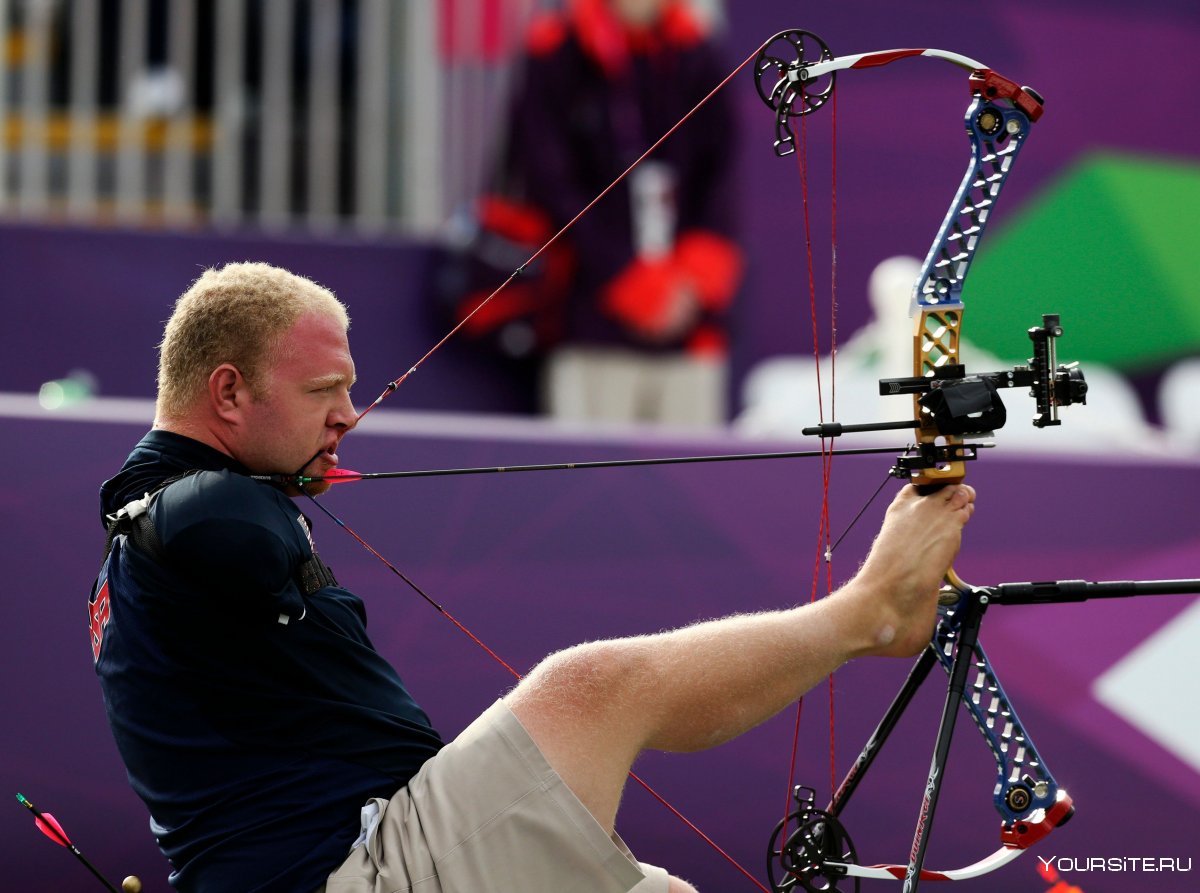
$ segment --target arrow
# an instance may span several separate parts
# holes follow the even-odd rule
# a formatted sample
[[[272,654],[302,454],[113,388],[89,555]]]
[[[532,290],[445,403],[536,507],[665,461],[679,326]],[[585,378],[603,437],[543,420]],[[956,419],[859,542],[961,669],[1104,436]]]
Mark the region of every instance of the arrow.
[[[333,484],[369,480],[497,473],[568,470],[686,464],[754,460],[798,458],[814,458],[831,454],[844,455],[895,454],[899,448],[864,448],[820,451],[801,451],[672,457],[643,458],[505,466],[416,470],[392,472],[362,473],[344,469],[333,469],[322,476],[273,474],[251,475],[251,479],[281,484],[329,483]],[[986,448],[991,444],[978,444],[974,446]]]
[[[112,893],[123,893],[115,887],[89,862],[72,842],[61,825],[51,814],[41,812],[22,793],[17,793],[15,798],[35,815],[35,826],[46,836],[57,844],[67,849]],[[141,882],[135,876],[131,876],[122,883],[124,893],[138,893],[141,889]]]

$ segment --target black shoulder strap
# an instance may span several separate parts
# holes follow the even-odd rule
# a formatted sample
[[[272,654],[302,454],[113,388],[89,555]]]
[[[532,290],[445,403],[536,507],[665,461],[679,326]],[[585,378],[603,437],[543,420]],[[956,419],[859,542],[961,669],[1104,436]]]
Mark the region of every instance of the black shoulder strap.
[[[131,501],[116,512],[106,516],[107,535],[103,559],[106,560],[111,552],[116,537],[123,534],[129,537],[135,546],[161,563],[165,562],[165,553],[157,532],[149,516],[149,510],[154,501],[170,485],[198,473],[199,469],[194,469],[165,479],[154,490],[144,493],[143,497]]]
[[[298,586],[305,595],[310,595],[327,586],[339,586],[331,570],[321,559],[317,552],[311,533],[312,524],[307,515],[301,513],[300,518],[301,523],[306,527],[307,538],[312,554],[311,558],[299,565],[295,577]]]
[[[320,558],[314,549],[312,557],[299,566],[296,576],[296,580],[304,595],[310,595],[327,586],[338,586],[337,581],[332,571]]]
[[[166,564],[167,558],[161,540],[153,523],[150,518],[149,511],[154,502],[170,485],[199,472],[198,468],[164,480],[157,488],[128,503],[115,513],[106,516],[107,536],[103,560],[108,558],[117,535],[126,535],[135,547],[161,564]],[[296,582],[304,595],[311,595],[321,588],[338,585],[332,571],[319,557],[314,546],[312,557],[298,566],[295,576]]]

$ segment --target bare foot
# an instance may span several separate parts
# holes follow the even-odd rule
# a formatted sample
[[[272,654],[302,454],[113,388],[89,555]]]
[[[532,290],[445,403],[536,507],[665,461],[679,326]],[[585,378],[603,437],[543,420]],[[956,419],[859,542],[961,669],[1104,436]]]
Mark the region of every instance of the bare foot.
[[[937,592],[960,547],[962,529],[974,511],[975,490],[968,485],[950,485],[928,496],[919,496],[912,485],[904,487],[893,501],[868,556],[855,578],[844,588],[848,600],[854,603],[850,618],[861,643],[857,653],[887,656],[909,656],[917,654],[928,642],[936,621]]]

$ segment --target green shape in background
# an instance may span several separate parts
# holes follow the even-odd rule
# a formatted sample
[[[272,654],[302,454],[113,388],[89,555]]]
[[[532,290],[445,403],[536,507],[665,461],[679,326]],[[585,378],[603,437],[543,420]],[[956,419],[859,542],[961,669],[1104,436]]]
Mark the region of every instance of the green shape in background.
[[[964,338],[1000,357],[1015,359],[1031,354],[1026,330],[1040,323],[1042,313],[1059,313],[1065,334],[1059,345],[1060,359],[1098,362],[1131,373],[1151,371],[1188,354],[1200,354],[1200,164],[1105,153],[1084,156],[1044,192],[1008,216],[999,202],[1004,227],[985,236],[964,291]]]

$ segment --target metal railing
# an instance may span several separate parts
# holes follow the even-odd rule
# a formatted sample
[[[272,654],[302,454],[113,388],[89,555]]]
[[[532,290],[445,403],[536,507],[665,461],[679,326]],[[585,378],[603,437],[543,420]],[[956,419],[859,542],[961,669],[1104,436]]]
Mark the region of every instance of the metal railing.
[[[12,220],[112,222],[128,225],[256,227],[334,231],[428,233],[479,190],[503,111],[513,54],[528,19],[544,0],[0,0],[0,216]]]

